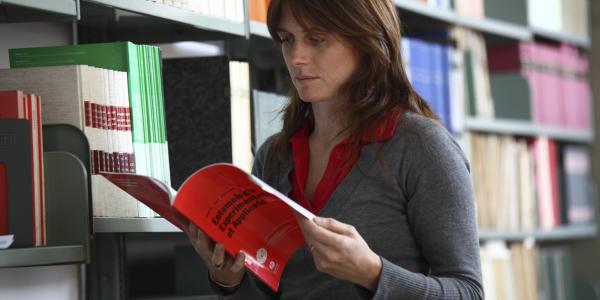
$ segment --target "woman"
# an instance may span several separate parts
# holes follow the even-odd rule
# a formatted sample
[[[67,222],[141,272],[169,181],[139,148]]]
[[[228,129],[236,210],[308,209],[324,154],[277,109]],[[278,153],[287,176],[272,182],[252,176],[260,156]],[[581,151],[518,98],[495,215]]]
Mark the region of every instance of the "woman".
[[[345,299],[366,298],[391,299],[483,299],[473,195],[466,158],[448,133],[436,120],[428,105],[412,90],[403,67],[400,52],[400,28],[394,5],[388,0],[359,0],[337,1],[309,0],[271,0],[268,13],[268,27],[274,41],[280,46],[293,83],[291,100],[284,111],[284,129],[261,146],[257,153],[253,173],[320,216],[312,222],[298,217],[307,246],[297,251],[286,266],[278,294],[273,293],[244,270],[244,254],[233,258],[225,254],[223,246],[213,242],[192,225],[188,232],[192,243],[207,265],[215,291],[222,297],[234,299]]]

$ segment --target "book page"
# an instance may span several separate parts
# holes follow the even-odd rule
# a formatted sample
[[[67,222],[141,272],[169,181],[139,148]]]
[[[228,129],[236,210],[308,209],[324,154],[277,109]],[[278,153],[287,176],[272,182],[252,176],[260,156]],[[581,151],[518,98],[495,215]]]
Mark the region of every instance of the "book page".
[[[150,208],[182,230],[187,229],[187,221],[183,219],[171,205],[176,193],[173,189],[157,179],[147,176],[134,174],[102,172],[101,175],[120,188]]]
[[[296,216],[296,211],[311,220],[314,215],[263,182],[230,164],[215,164],[204,168],[190,176],[182,185],[173,206],[199,228],[217,242],[223,244],[230,255],[235,256],[242,251],[246,256],[245,266],[273,290],[277,291],[281,275],[287,262],[294,252],[305,243]]]

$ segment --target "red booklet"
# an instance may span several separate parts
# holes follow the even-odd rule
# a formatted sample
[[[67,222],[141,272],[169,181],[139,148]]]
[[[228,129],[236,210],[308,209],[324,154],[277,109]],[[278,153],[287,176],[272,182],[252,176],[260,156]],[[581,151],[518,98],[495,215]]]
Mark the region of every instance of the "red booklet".
[[[224,245],[226,250],[230,255],[235,256],[241,251],[246,255],[245,266],[272,289],[277,292],[282,273],[287,262],[296,250],[305,243],[295,216],[295,212],[309,219],[315,218],[312,213],[255,177],[230,164],[219,163],[204,167],[187,178],[177,192],[159,180],[144,175],[117,173],[100,173],[107,179],[152,209],[179,228],[184,229],[186,224],[177,214],[181,214],[216,241]]]

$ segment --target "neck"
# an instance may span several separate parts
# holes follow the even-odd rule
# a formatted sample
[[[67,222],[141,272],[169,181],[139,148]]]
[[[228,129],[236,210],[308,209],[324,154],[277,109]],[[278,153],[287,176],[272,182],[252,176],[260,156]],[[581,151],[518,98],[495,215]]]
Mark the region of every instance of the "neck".
[[[312,110],[314,117],[315,125],[314,123],[314,128],[310,136],[311,141],[326,146],[333,146],[337,144],[347,137],[347,133],[340,134],[347,124],[345,119],[342,114],[343,110],[339,102],[335,101],[326,101],[328,102],[312,103]]]

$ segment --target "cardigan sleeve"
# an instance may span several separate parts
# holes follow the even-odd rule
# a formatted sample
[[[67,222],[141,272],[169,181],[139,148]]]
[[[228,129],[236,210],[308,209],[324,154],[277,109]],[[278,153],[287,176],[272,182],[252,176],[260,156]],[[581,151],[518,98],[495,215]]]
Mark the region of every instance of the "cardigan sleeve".
[[[424,258],[430,266],[430,274],[414,273],[390,262],[382,257],[382,269],[376,291],[370,295],[359,290],[363,298],[384,299],[483,299],[483,290],[481,282],[481,272],[474,197],[469,171],[468,161],[457,144],[441,126],[433,124],[429,126],[422,126],[410,135],[407,155],[410,159],[407,167],[400,171],[400,178],[408,196],[407,209],[409,225],[421,249]]]

